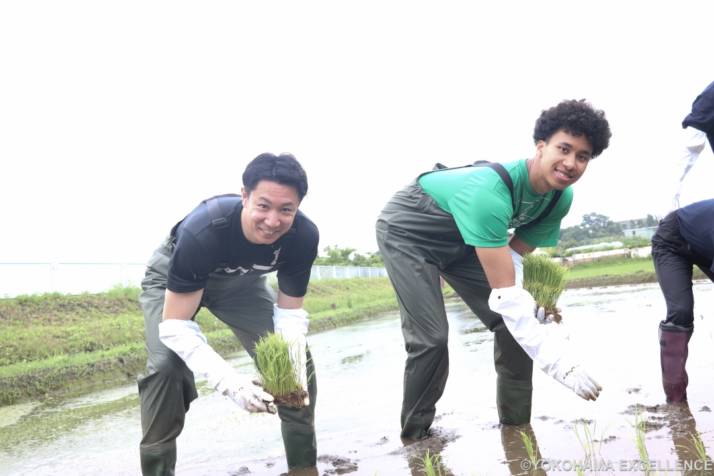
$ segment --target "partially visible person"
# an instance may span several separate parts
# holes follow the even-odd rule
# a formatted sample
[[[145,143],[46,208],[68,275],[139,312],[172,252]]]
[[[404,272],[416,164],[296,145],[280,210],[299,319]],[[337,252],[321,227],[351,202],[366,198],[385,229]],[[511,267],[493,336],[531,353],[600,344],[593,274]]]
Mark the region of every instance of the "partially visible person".
[[[585,101],[569,100],[545,110],[536,121],[533,137],[535,146],[532,158],[507,163],[445,168],[438,163],[434,171],[424,173],[391,199],[380,214],[376,226],[378,245],[399,302],[407,360],[405,366],[401,422],[403,439],[412,440],[426,438],[435,415],[435,406],[444,391],[449,371],[448,324],[440,283],[442,277],[494,334],[494,357],[497,376],[496,405],[501,423],[518,425],[530,422],[533,363],[584,399],[596,400],[602,387],[580,366],[578,358],[564,351],[563,343],[538,323],[545,318],[530,294],[522,288],[522,256],[539,247],[555,246],[559,240],[561,220],[569,210],[573,195],[571,186],[581,178],[591,160],[607,148],[611,133],[603,112],[595,109]],[[515,234],[509,239],[509,229],[515,229]]]
[[[681,157],[677,165],[678,173],[677,172],[678,181],[672,203],[673,210],[680,207],[680,198],[686,177],[705,148],[707,139],[712,150],[714,151],[714,82],[711,82],[693,103],[691,112],[684,119],[681,125],[684,129],[683,136],[683,149]]]
[[[292,155],[260,154],[250,162],[243,173],[241,195],[222,195],[205,200],[173,227],[167,239],[153,254],[148,264],[140,298],[145,320],[145,336],[148,355],[147,375],[138,381],[143,435],[140,446],[141,467],[143,475],[173,475],[177,459],[176,440],[183,428],[186,414],[192,401],[198,397],[195,379],[203,376],[212,387],[248,412],[279,412],[288,468],[313,468],[316,463],[316,442],[314,426],[316,387],[313,362],[306,346],[308,318],[302,307],[318,245],[318,229],[298,208],[309,187],[305,171]],[[291,357],[298,366],[301,383],[309,395],[303,408],[291,408],[273,403],[274,398],[248,376],[239,374],[210,346],[194,318],[203,305],[229,327],[253,359],[258,338],[269,332],[280,333],[291,345]],[[267,285],[265,274],[277,270],[278,295]],[[217,427],[226,423],[215,421]]]
[[[697,266],[710,279],[714,281],[714,199],[692,203],[670,213],[661,221],[652,239],[652,254],[657,278],[666,302],[667,312],[665,320],[660,322],[659,327],[660,359],[664,392],[668,403],[685,402],[687,398],[688,375],[685,368],[688,355],[688,344],[694,329],[694,300],[692,288],[693,267]]]

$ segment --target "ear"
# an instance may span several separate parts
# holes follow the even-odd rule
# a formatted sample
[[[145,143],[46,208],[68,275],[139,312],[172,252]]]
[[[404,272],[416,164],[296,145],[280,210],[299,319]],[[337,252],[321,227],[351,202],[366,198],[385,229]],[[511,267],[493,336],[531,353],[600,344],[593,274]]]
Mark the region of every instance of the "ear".
[[[243,203],[244,203],[248,200],[250,193],[244,188],[246,187],[241,187],[241,195]]]
[[[539,140],[536,144],[536,149],[534,157],[539,159],[542,155],[543,150],[546,145],[547,145],[546,141],[543,140]]]

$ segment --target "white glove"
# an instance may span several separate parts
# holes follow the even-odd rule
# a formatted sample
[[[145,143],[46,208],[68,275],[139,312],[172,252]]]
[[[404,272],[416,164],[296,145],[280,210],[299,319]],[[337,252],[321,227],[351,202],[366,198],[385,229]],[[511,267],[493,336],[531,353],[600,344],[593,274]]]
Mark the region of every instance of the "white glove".
[[[280,335],[289,345],[290,359],[302,388],[307,394],[308,390],[308,380],[306,363],[307,359],[306,348],[306,337],[309,325],[308,313],[303,309],[284,309],[279,307],[275,303],[273,317],[274,329],[275,333]],[[308,406],[310,401],[307,395],[304,400],[304,405]]]
[[[234,401],[242,408],[250,412],[264,412],[275,413],[275,408],[272,396],[246,378],[239,376],[233,368],[218,354],[208,344],[197,323],[191,320],[171,319],[166,319],[159,324],[159,337],[162,343],[177,354],[194,374],[206,378],[211,386]]]
[[[509,246],[509,249],[514,268],[515,276],[515,286],[522,288],[523,286],[523,261],[522,257],[519,253]]]
[[[273,401],[273,396],[266,392],[249,377],[241,376],[234,374],[226,377],[217,384],[216,390],[228,397],[241,407],[249,412],[261,412],[276,413],[277,409]]]
[[[488,302],[490,309],[500,314],[506,326],[516,341],[533,360],[539,368],[586,400],[595,400],[599,394],[601,387],[576,363],[570,360],[568,355],[567,342],[538,324],[533,318],[536,304],[532,297],[527,291],[515,286],[507,288],[493,289]]]

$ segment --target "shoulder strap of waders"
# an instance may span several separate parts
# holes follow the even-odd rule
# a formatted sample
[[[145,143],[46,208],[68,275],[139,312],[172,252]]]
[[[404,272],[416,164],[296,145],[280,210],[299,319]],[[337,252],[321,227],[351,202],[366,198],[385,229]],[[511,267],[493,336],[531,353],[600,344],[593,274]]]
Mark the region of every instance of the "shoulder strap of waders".
[[[228,229],[229,223],[221,206],[219,198],[227,195],[221,195],[212,197],[206,200],[207,211],[211,225],[214,229],[219,230]],[[230,255],[229,253],[230,241],[228,237],[224,237],[224,248],[222,251],[223,258],[226,259]],[[228,262],[222,261],[219,266],[224,267],[228,266]],[[228,196],[236,196],[234,193]]]
[[[207,209],[210,221],[212,226],[217,229],[221,229],[228,226],[228,221],[221,209],[220,203],[217,196],[215,196],[206,200]]]
[[[470,165],[476,167],[481,166],[485,166],[490,168],[496,172],[507,187],[511,195],[512,205],[513,210],[516,211],[516,206],[514,194],[514,186],[510,175],[502,164],[485,160],[477,160]],[[562,191],[556,190],[546,208],[533,220],[522,227],[523,228],[531,227],[542,221],[553,209],[562,195]],[[436,163],[432,171],[436,171],[449,169],[450,168],[440,163]],[[463,167],[455,167],[459,168]]]

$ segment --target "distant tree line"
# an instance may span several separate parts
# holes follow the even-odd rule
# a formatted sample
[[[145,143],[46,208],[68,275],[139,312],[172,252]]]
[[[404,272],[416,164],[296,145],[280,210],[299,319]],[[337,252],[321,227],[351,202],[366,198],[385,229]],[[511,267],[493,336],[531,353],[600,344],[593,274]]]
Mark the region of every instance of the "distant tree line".
[[[624,229],[649,227],[658,225],[658,219],[651,214],[644,218],[617,222],[612,221],[608,216],[592,212],[583,216],[582,222],[578,225],[561,229],[560,240],[558,247],[549,251],[554,254],[562,255],[566,249],[578,246],[600,243],[610,241],[621,241],[627,246],[644,246],[649,243],[648,239],[640,237],[624,237]],[[355,248],[333,246],[328,246],[323,249],[323,255],[314,260],[316,265],[383,267],[383,262],[379,252],[357,253]]]
[[[624,237],[624,229],[649,227],[658,225],[657,217],[648,214],[646,218],[618,222],[614,222],[607,216],[593,212],[583,216],[582,222],[578,225],[561,229],[559,249],[565,249],[577,246],[592,244],[608,241],[626,241],[649,242],[644,238]]]
[[[336,246],[327,246],[323,251],[326,256],[320,256],[315,260],[314,265],[321,265],[350,266],[379,267],[383,267],[383,262],[379,252],[369,252],[365,254],[357,253],[355,248],[343,248]]]

